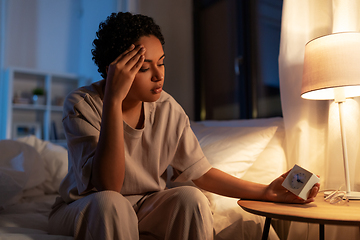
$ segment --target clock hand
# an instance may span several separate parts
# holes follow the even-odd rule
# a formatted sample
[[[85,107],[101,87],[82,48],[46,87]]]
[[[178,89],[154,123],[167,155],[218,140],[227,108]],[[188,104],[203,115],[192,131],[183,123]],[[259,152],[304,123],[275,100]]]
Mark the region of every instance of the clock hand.
[[[297,182],[303,183],[300,179],[298,175],[296,175],[297,179]]]

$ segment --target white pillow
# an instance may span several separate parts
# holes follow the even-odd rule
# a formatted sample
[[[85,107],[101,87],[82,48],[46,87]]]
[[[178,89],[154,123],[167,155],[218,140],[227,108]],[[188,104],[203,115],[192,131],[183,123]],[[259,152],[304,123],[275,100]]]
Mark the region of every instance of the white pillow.
[[[34,136],[29,136],[25,137],[16,139],[18,141],[26,143],[35,148],[39,153],[44,161],[44,164],[46,172],[46,178],[42,186],[44,188],[44,192],[48,194],[57,193],[61,182],[66,175],[68,171],[68,157],[67,150],[63,147],[59,145],[54,144],[50,142],[39,139]]]
[[[12,140],[1,140],[0,145],[0,206],[3,207],[12,203],[21,197],[22,191],[28,189],[35,187],[45,181],[45,169],[40,155],[34,148],[26,144]]]
[[[267,146],[254,163],[248,170],[242,178],[242,179],[250,181],[264,184],[268,184],[276,178],[288,170],[285,152],[284,148],[285,138],[285,133],[283,127],[280,125],[274,136],[271,140]]]
[[[220,121],[216,120],[209,120],[198,122],[192,122],[191,124],[195,126],[202,126],[231,127],[263,127],[278,126],[278,127],[273,137],[268,144],[264,150],[258,157],[251,167],[250,167],[242,178],[242,179],[246,180],[260,183],[267,184],[288,170],[286,159],[285,150],[285,134],[283,118],[279,117],[274,117],[272,118],[246,119],[236,120],[224,120]]]
[[[265,148],[273,136],[277,128],[276,126],[264,127],[207,127],[201,124],[193,124],[191,126],[195,134],[198,139],[204,153],[212,166],[217,168],[239,178],[242,177],[251,166]]]

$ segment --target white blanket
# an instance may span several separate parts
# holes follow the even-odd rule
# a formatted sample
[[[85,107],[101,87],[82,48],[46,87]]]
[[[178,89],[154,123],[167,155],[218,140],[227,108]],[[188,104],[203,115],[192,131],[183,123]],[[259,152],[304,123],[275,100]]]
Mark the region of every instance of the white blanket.
[[[73,239],[72,237],[49,235],[47,234],[48,218],[49,213],[57,195],[57,190],[61,181],[67,173],[67,150],[60,146],[55,145],[49,142],[40,140],[33,136],[22,138],[17,141],[11,140],[0,140],[0,239],[19,240],[33,239],[40,240],[56,240]]]

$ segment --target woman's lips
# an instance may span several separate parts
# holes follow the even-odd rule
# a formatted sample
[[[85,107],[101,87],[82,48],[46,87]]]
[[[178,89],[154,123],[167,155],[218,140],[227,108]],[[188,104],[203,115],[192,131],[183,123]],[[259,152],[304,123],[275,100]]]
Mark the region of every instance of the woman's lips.
[[[152,88],[152,92],[156,94],[158,94],[162,92],[162,87],[158,87],[153,89]]]

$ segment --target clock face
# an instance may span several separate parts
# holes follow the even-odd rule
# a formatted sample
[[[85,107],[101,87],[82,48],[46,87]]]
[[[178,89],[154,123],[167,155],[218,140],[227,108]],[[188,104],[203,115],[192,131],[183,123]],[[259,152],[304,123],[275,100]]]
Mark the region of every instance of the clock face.
[[[294,173],[292,178],[290,180],[290,186],[294,189],[298,189],[304,186],[306,182],[306,175],[304,173],[300,172],[296,173]]]

